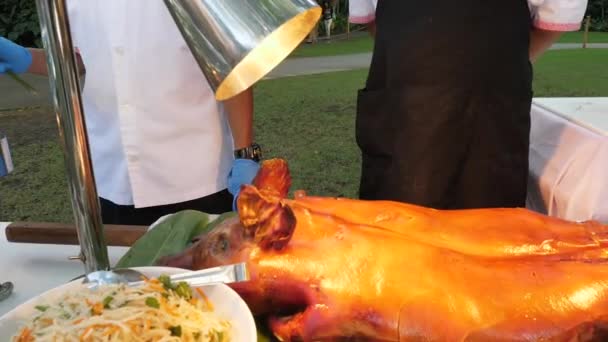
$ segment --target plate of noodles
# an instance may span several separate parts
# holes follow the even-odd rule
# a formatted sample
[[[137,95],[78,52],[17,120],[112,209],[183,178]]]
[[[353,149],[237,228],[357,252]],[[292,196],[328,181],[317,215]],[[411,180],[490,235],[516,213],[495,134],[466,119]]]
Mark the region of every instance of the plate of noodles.
[[[148,277],[143,286],[131,287],[124,285],[108,285],[89,290],[80,279],[51,290],[23,304],[0,318],[0,335],[3,341],[19,342],[68,341],[141,341],[242,342],[256,341],[256,327],[252,314],[243,300],[229,287],[223,284],[192,288],[184,283],[172,283],[167,276],[188,271],[182,269],[162,267],[141,267],[136,269]]]

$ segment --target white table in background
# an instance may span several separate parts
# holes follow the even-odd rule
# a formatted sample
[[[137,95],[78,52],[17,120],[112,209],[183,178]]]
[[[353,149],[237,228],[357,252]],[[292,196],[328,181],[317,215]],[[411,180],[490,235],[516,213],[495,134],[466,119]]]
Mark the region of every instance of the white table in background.
[[[608,97],[596,98],[534,98],[531,114],[532,121],[530,155],[530,179],[528,193],[528,207],[539,212],[573,221],[579,221],[592,219],[608,223]]]

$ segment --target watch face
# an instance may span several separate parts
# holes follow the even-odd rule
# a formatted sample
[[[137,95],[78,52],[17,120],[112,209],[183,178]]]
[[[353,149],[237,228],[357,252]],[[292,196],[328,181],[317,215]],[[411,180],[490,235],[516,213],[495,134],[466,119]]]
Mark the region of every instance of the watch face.
[[[235,151],[235,158],[248,159],[249,159],[253,160],[257,162],[261,159],[261,149],[259,145],[254,143],[251,146]]]
[[[261,149],[259,145],[257,144],[253,144],[252,147],[252,159],[256,161],[259,161],[261,158]]]

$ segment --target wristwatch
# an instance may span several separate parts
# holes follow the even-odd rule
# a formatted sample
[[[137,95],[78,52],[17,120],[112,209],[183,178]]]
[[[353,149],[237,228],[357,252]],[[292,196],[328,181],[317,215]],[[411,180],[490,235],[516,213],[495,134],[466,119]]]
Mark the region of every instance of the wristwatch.
[[[253,143],[253,144],[247,147],[240,149],[234,151],[234,157],[237,159],[250,159],[254,161],[258,162],[261,160],[262,156],[261,148],[257,143]]]

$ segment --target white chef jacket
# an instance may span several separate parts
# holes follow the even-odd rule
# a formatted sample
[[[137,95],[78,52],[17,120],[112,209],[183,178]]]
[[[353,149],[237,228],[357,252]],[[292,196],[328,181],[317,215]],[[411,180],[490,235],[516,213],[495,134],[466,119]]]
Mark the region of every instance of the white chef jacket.
[[[528,2],[533,20],[534,26],[540,29],[552,31],[575,31],[580,29],[582,20],[586,10],[588,1],[586,0],[529,0]],[[375,11],[378,0],[349,0],[349,21],[356,24],[365,24],[375,21]]]
[[[86,68],[86,80],[83,92],[83,103],[95,179],[99,196],[120,205],[132,205],[146,207],[183,202],[221,191],[227,187],[227,177],[233,158],[233,143],[227,120],[212,91],[163,2],[146,0],[70,0],[67,5],[74,45],[80,52]]]

